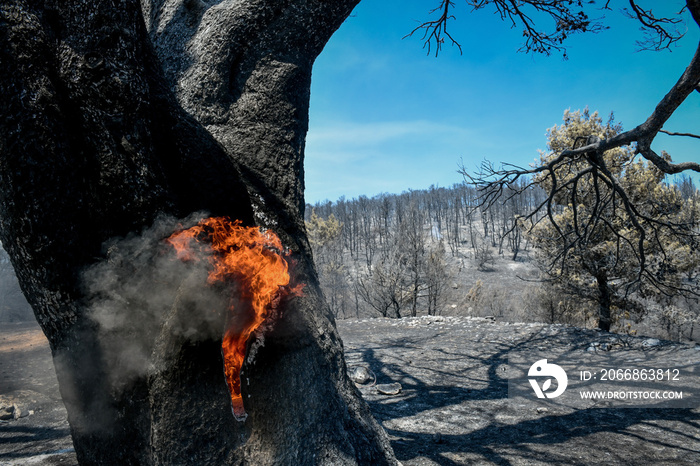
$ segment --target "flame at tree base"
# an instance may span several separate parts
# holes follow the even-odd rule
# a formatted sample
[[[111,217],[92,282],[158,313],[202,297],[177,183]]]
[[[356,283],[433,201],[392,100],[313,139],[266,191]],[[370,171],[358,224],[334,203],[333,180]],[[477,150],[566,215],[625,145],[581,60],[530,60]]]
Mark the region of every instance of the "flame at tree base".
[[[236,284],[237,296],[232,297],[228,319],[222,342],[225,378],[230,392],[234,416],[239,420],[244,420],[246,416],[242,398],[240,373],[246,354],[247,343],[250,336],[276,308],[284,296],[301,295],[302,285],[290,286],[289,265],[285,258],[284,249],[279,238],[271,231],[261,232],[258,227],[246,227],[225,217],[202,219],[196,226],[175,233],[166,240],[176,249],[178,259],[185,260],[199,260],[201,254],[205,254],[212,268],[208,276],[208,283],[224,282]]]

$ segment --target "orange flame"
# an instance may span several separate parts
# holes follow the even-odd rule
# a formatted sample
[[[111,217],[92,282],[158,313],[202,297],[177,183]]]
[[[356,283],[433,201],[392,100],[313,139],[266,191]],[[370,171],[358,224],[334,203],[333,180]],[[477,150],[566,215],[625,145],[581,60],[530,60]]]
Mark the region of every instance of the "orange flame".
[[[246,354],[246,344],[250,336],[265,320],[284,295],[300,295],[302,286],[290,287],[289,266],[283,254],[284,249],[279,238],[271,231],[261,232],[258,227],[243,227],[239,221],[232,221],[225,217],[202,219],[195,227],[174,233],[166,241],[174,247],[178,258],[185,261],[198,259],[193,243],[206,250],[212,268],[207,278],[210,284],[222,281],[237,283],[239,295],[237,301],[241,307],[234,316],[232,303],[222,345],[225,376],[230,391],[233,411],[237,419],[244,419],[246,415],[242,399],[240,373]]]

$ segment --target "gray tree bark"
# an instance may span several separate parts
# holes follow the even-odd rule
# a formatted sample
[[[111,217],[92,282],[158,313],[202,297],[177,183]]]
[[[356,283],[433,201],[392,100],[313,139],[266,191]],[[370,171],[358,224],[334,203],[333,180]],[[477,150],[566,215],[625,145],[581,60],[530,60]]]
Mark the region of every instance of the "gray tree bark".
[[[307,127],[311,69],[316,56],[359,0],[329,2],[296,0],[182,1],[86,0],[58,1],[4,0],[0,2],[0,115],[0,239],[10,256],[24,292],[50,342],[78,458],[82,464],[396,464],[388,439],[347,377],[340,342],[332,317],[320,292],[303,223],[303,151]],[[242,371],[244,405],[250,417],[243,424],[232,418],[220,347],[224,314],[210,316],[209,330],[179,331],[178,326],[194,312],[198,294],[182,284],[162,312],[149,314],[148,296],[113,300],[107,317],[123,323],[106,341],[138,340],[146,369],[121,378],[120,361],[112,362],[100,321],[95,319],[95,296],[84,278],[104,265],[122,261],[122,281],[150,280],[141,263],[159,263],[159,253],[128,252],[129,246],[112,238],[134,236],[166,214],[180,219],[200,210],[273,229],[293,253],[295,280],[305,284],[303,296],[287,299],[276,319],[254,343]],[[163,243],[153,240],[151,249],[159,251]]]

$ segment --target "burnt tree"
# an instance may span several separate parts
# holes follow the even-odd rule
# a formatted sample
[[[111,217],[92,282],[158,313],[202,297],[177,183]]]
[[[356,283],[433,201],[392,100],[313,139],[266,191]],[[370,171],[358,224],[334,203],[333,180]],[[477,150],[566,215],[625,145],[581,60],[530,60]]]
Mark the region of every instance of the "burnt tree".
[[[396,464],[388,439],[345,374],[341,343],[320,292],[303,223],[303,148],[307,128],[311,68],[316,56],[359,0],[324,2],[308,0],[270,1],[261,0],[57,1],[5,0],[0,3],[0,116],[0,239],[11,258],[22,287],[50,344],[79,462],[83,464]],[[243,396],[249,416],[245,424],[234,421],[222,372],[221,339],[171,331],[191,306],[188,296],[174,296],[170,314],[147,323],[129,322],[123,338],[145,332],[153,369],[119,384],[106,359],[98,325],[90,315],[91,297],[84,280],[85,272],[108,259],[110,239],[140,232],[165,214],[181,219],[198,210],[273,229],[294,254],[296,281],[306,284],[303,296],[291,298],[244,366]],[[125,301],[112,317],[138,309],[138,303]]]

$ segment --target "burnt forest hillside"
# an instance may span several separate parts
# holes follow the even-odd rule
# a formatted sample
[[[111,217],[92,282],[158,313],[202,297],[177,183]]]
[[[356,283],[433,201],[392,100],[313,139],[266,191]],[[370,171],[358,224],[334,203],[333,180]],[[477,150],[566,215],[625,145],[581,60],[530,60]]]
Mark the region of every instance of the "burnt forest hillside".
[[[522,190],[517,196],[501,196],[502,201],[485,208],[480,206],[479,193],[470,185],[463,183],[448,187],[432,186],[428,189],[340,200],[307,205],[306,221],[324,293],[337,319],[376,317],[399,318],[424,315],[490,317],[499,321],[559,323],[594,329],[597,311],[595,292],[584,295],[577,289],[552,285],[542,272],[545,261],[517,219],[526,215],[543,202],[545,192],[536,187],[513,186],[513,191]],[[677,295],[632,296],[628,309],[620,309],[611,329],[616,333],[695,341],[700,337],[700,306],[697,297]],[[682,178],[675,188],[686,201],[698,198],[698,192],[691,179]],[[681,279],[697,288],[699,265]]]

